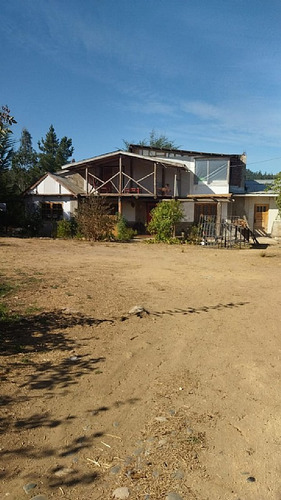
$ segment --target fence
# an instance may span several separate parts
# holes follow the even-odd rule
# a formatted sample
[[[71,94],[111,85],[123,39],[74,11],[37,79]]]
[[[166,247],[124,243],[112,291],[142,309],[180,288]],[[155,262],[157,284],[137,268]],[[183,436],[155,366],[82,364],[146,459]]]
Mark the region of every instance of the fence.
[[[203,245],[230,248],[236,247],[249,246],[251,239],[253,243],[258,244],[258,242],[254,234],[249,227],[246,219],[237,217],[231,217],[219,220],[216,216],[205,216],[201,215],[198,227],[197,243]]]

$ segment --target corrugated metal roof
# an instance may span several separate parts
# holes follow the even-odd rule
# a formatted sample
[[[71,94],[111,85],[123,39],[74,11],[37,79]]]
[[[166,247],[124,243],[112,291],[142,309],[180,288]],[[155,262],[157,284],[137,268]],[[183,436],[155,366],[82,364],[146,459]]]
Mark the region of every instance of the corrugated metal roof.
[[[245,183],[245,189],[246,193],[257,193],[264,192],[269,193],[267,192],[273,193],[273,192],[270,188],[273,183],[273,179],[257,179],[253,180],[246,180]]]

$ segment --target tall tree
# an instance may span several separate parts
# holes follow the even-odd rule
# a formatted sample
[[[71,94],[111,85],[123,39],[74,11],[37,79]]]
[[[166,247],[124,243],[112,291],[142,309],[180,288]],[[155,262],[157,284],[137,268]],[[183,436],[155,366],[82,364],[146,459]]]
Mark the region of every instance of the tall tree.
[[[5,106],[1,106],[0,115],[0,136],[4,137],[5,136],[13,132],[11,130],[9,127],[14,124],[17,123],[13,116],[11,116],[10,111],[10,110],[7,105]]]
[[[72,146],[72,139],[68,139],[67,137],[64,137],[60,140],[58,139],[53,125],[51,125],[46,135],[45,139],[42,138],[38,143],[39,150],[42,152],[39,155],[39,164],[41,173],[50,172],[55,172],[60,169],[62,165],[67,163],[68,159],[72,156],[74,149]]]
[[[40,171],[38,165],[38,157],[36,152],[32,146],[32,137],[28,130],[25,128],[23,128],[20,140],[20,145],[17,151],[13,154],[12,161],[11,176],[13,180],[14,188],[16,192],[22,192],[40,176]]]
[[[10,181],[9,170],[13,153],[13,148],[14,142],[11,138],[12,131],[10,128],[10,126],[17,122],[16,121],[13,116],[11,116],[9,108],[6,106],[2,106],[0,110],[0,196],[1,200],[0,201],[5,202],[9,196],[10,186]]]
[[[163,134],[158,135],[154,129],[150,132],[149,137],[149,139],[144,139],[140,141],[139,140],[136,144],[143,146],[147,146],[152,147],[158,149],[179,149],[179,145],[178,147],[173,140],[172,142],[168,137]],[[129,141],[123,140],[124,144],[125,144],[126,150],[128,150],[131,143]]]

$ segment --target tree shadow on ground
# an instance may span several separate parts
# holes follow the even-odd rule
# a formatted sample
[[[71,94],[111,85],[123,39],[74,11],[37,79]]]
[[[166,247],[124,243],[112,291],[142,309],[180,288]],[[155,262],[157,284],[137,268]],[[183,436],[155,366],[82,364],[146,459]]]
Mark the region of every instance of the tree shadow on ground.
[[[190,307],[186,309],[180,308],[171,309],[163,311],[152,311],[148,313],[152,315],[160,317],[166,315],[174,316],[175,315],[182,315],[207,313],[213,310],[218,310],[238,308],[245,305],[249,304],[249,302],[238,302],[236,303],[230,302],[225,304],[221,303],[211,306],[204,306],[196,308]]]
[[[76,343],[71,339],[66,337],[63,331],[56,330],[63,330],[77,326],[97,326],[104,322],[113,323],[114,319],[98,319],[78,313],[70,313],[59,310],[53,311],[45,312],[24,317],[8,317],[3,319],[0,323],[0,355],[10,355],[22,352],[26,353],[31,352],[41,352],[56,349],[67,350],[71,350]]]
[[[2,427],[2,431],[6,433],[6,443],[10,442],[9,436],[13,435],[19,437],[15,446],[5,446],[4,439],[0,452],[0,462],[5,460],[6,468],[0,471],[0,479],[11,479],[17,475],[15,463],[22,464],[18,466],[24,471],[26,460],[30,467],[31,461],[38,463],[42,460],[51,458],[56,465],[50,469],[47,469],[47,474],[43,473],[39,480],[51,488],[63,486],[70,487],[79,484],[89,484],[99,479],[99,474],[95,472],[85,472],[85,450],[91,452],[102,445],[107,446],[100,438],[113,435],[107,434],[106,430],[77,435],[65,443],[64,437],[69,436],[83,425],[80,417],[73,415],[58,419],[54,418],[50,412],[43,414],[33,414],[24,418],[17,419],[16,414],[13,421],[7,419],[6,425]],[[90,425],[86,432],[97,427],[94,418],[101,413],[112,409],[136,404],[139,400],[138,398],[130,398],[124,401],[118,400],[110,406],[102,407],[87,411]],[[60,442],[53,445],[48,444],[48,433],[58,426],[62,426]],[[32,440],[27,441],[19,431],[25,431],[34,430],[37,434],[31,434]],[[40,429],[43,430],[44,436],[40,433]],[[9,467],[10,459],[13,466]]]
[[[71,386],[78,384],[81,378],[85,375],[92,373],[99,374],[103,372],[100,369],[99,365],[105,361],[104,357],[90,358],[86,355],[69,356],[57,362],[48,361],[38,362],[31,362],[27,365],[21,365],[21,375],[25,380],[16,387],[28,389],[28,393],[22,396],[17,394],[14,397],[6,394],[0,395],[0,407],[11,405],[14,403],[19,403],[29,401],[32,397],[31,391],[39,390],[47,391],[47,397],[53,396],[51,392],[58,389],[63,389],[65,394],[67,389]],[[5,368],[5,372],[1,379],[3,381],[9,381],[10,375],[15,377],[15,370],[20,366],[18,362],[8,364]],[[23,370],[27,370],[24,374]]]

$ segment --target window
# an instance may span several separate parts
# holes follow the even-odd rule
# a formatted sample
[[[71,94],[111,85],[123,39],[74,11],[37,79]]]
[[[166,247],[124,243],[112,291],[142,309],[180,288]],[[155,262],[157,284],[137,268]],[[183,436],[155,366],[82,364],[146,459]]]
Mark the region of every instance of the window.
[[[63,210],[62,203],[44,202],[41,205],[41,209],[42,219],[47,220],[59,220],[63,218]]]
[[[195,223],[199,223],[201,216],[210,216],[212,219],[217,213],[217,204],[215,203],[195,203],[194,208],[194,221]]]
[[[197,159],[195,162],[195,174],[194,183],[198,185],[198,182],[206,182],[209,184],[213,182],[220,181],[226,181],[228,174],[228,159]]]

